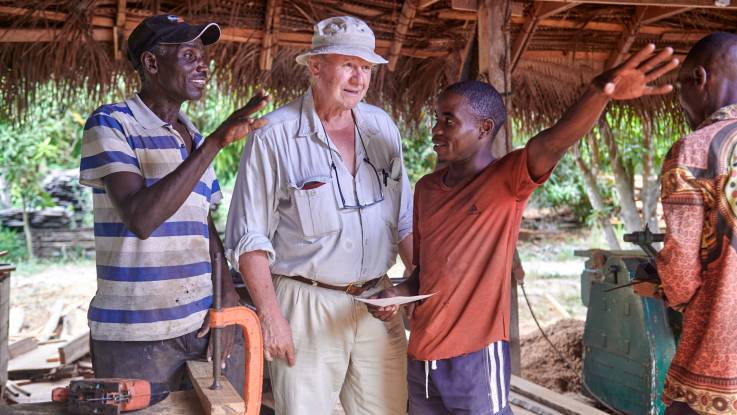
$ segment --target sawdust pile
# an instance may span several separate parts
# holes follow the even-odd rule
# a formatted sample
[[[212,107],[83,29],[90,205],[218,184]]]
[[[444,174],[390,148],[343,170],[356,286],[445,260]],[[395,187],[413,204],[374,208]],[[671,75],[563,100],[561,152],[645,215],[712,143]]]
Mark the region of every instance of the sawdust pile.
[[[543,328],[545,332],[554,345],[566,358],[574,370],[569,369],[566,363],[537,330],[530,334],[521,338],[521,353],[522,377],[533,382],[562,393],[580,393],[582,385],[582,341],[584,329],[584,321],[572,319],[565,319]]]

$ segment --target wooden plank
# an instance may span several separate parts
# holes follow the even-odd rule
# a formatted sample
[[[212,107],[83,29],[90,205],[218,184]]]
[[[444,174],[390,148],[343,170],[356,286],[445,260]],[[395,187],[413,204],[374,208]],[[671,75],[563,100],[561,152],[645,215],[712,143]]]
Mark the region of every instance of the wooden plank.
[[[10,293],[11,280],[10,275],[10,271],[0,271],[0,275],[5,277],[0,279],[0,400],[1,402],[6,382],[8,379],[9,349],[8,341],[9,337]]]
[[[88,330],[58,348],[59,357],[61,364],[68,364],[72,363],[88,354],[90,350],[89,347],[89,330]]]
[[[511,382],[511,390],[516,393],[536,402],[538,402],[564,415],[606,415],[606,413],[572,398],[550,390],[534,383],[513,375]]]
[[[405,37],[408,31],[411,26],[417,10],[416,0],[405,0],[403,4],[400,16],[396,27],[393,41],[389,49],[388,64],[388,70],[392,72],[395,70]]]
[[[34,349],[38,348],[38,343],[35,338],[31,337],[26,337],[8,345],[8,354],[11,360]]]
[[[513,73],[518,65],[521,57],[533,36],[540,21],[578,5],[574,3],[563,3],[555,1],[536,1],[531,8],[530,15],[527,16],[521,32],[516,39],[511,51],[511,73]]]
[[[525,397],[510,390],[509,401],[514,407],[514,415],[521,415],[525,413],[539,415],[561,415],[561,413],[540,403]]]
[[[53,335],[59,323],[62,313],[64,306],[64,300],[58,298],[49,309],[48,319],[41,332],[37,337],[40,342],[46,341]]]
[[[451,0],[451,9],[456,10],[469,11],[476,12],[478,9],[478,0]]]
[[[58,357],[58,344],[52,343],[51,344],[41,345],[34,349],[26,353],[20,355],[15,358],[10,360],[8,364],[8,371],[11,376],[13,372],[46,371],[60,366],[58,362],[48,362],[47,359],[51,357]]]
[[[424,9],[440,1],[441,0],[419,0],[418,4],[418,8],[420,9]]]
[[[45,42],[51,42],[59,40],[59,36],[62,32],[56,29],[0,29],[0,43],[22,43]],[[93,29],[92,31],[93,39],[97,41],[104,41],[108,42],[112,41],[112,29]]]
[[[36,10],[25,8],[1,6],[0,9],[0,14],[15,16],[25,16],[52,21],[57,21],[62,22],[67,21],[69,17],[66,13],[57,12],[42,10]],[[94,26],[109,27],[113,27],[113,21],[109,18],[101,16],[93,16],[91,22]]]
[[[213,390],[209,388],[213,381],[212,370],[212,363],[201,361],[187,361],[187,369],[191,380],[204,412],[208,415],[244,414],[246,409],[244,401],[224,376],[221,379],[222,389],[217,390]]]

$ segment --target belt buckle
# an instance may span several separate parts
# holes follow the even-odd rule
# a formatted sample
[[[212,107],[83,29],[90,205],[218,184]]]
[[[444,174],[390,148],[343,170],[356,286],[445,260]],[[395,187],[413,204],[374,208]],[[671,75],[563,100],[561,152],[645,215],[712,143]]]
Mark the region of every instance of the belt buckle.
[[[351,283],[347,285],[344,292],[350,295],[355,295],[353,296],[360,294],[362,290],[362,286],[356,285],[354,284],[356,283]]]

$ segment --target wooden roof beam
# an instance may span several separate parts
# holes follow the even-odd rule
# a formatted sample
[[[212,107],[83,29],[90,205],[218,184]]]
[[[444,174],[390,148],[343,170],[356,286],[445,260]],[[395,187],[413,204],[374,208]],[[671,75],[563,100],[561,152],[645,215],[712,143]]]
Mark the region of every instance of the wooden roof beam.
[[[271,70],[275,53],[277,47],[281,9],[281,0],[268,0],[267,3],[265,19],[265,32],[262,41],[262,47],[259,59],[259,66],[262,71]]]
[[[36,18],[52,21],[63,22],[69,20],[69,15],[65,13],[42,10],[35,10],[26,8],[10,7],[0,6],[0,14],[12,16],[30,16]],[[95,26],[106,27],[113,27],[113,19],[100,16],[93,16],[90,23]]]
[[[613,5],[644,6],[679,7],[707,8],[718,9],[737,9],[737,1],[733,0],[729,6],[717,6],[714,0],[557,0],[569,3],[590,4]]]
[[[553,59],[562,60],[567,59],[579,61],[593,61],[604,62],[609,58],[611,54],[610,52],[597,51],[577,51],[555,50],[536,50],[532,51],[528,50],[523,54],[522,58],[527,61],[531,60],[548,59]],[[681,60],[686,56],[682,54],[675,54],[672,56]],[[626,54],[624,58],[629,57],[630,54]]]
[[[440,1],[441,0],[419,0],[418,5],[417,4],[418,9],[424,9]]]
[[[610,55],[606,62],[605,66],[607,69],[618,65],[622,60],[626,53],[628,53],[636,38],[646,12],[649,7],[636,7],[631,21],[627,26],[627,30],[623,32],[618,42],[615,50]]]
[[[672,17],[674,16],[694,9],[691,7],[671,7],[653,6],[649,6],[642,19],[642,24],[644,25],[654,23],[661,20]]]
[[[522,54],[526,49],[540,21],[561,12],[576,6],[576,3],[567,3],[548,1],[536,1],[533,5],[529,16],[527,16],[520,35],[516,39],[512,48],[511,57],[511,72],[514,73]]]
[[[389,50],[388,63],[388,70],[392,72],[396,69],[396,65],[407,33],[412,24],[417,11],[417,0],[405,0],[403,4],[395,32],[394,37]]]
[[[115,26],[113,26],[113,48],[114,58],[118,60],[122,59],[122,47],[127,15],[126,9],[127,7],[127,0],[118,0],[117,13],[116,15]]]

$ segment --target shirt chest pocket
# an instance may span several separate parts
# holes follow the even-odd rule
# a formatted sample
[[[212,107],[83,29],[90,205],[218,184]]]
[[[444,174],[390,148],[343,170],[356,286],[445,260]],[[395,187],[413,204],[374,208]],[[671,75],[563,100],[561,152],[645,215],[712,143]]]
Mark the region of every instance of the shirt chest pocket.
[[[310,181],[293,190],[293,196],[303,233],[305,237],[315,237],[337,232],[341,228],[331,183],[319,181]]]

